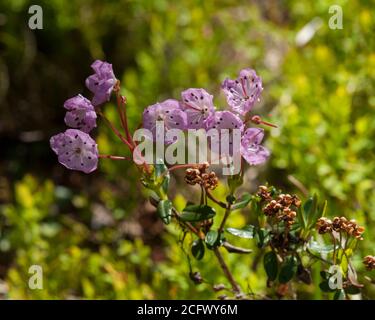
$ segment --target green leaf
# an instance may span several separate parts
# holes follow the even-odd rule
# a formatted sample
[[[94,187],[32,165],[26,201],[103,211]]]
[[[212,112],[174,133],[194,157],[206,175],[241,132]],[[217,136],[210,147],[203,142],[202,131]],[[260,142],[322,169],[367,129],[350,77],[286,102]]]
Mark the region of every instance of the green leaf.
[[[161,164],[155,164],[155,180],[159,181],[159,182],[162,187],[164,192],[167,193],[169,185],[170,179],[170,175],[168,169],[164,163],[159,163]],[[163,178],[161,178],[163,174],[164,174]],[[160,182],[159,179],[162,179]]]
[[[252,225],[248,225],[241,229],[231,228],[227,228],[226,231],[234,235],[242,238],[251,239],[254,237],[254,231],[255,227]]]
[[[193,222],[205,220],[209,219],[215,216],[216,212],[215,209],[209,206],[205,205],[189,205],[187,206],[186,206],[182,213],[180,217],[183,221]]]
[[[172,212],[172,204],[170,200],[160,200],[157,207],[157,212],[159,216],[165,224],[169,224],[171,220]]]
[[[286,283],[290,281],[296,273],[298,265],[298,261],[296,257],[294,256],[288,256],[282,264],[280,269],[279,278],[278,278],[280,283]]]
[[[265,246],[266,246],[270,239],[270,232],[267,230],[263,228],[261,228],[257,230],[259,231],[255,234],[255,240],[256,238],[258,248],[262,248]]]
[[[330,275],[328,272],[324,271],[320,271],[320,275],[324,280],[328,280]]]
[[[306,229],[307,226],[303,210],[304,209],[300,207],[301,208],[298,208],[297,213],[297,217],[299,224],[303,227],[301,228]]]
[[[360,288],[357,287],[353,285],[350,286],[346,288],[345,287],[345,292],[348,294],[352,295],[359,294],[361,292]]]
[[[197,260],[201,260],[204,257],[205,249],[203,241],[200,239],[198,239],[193,242],[191,249],[192,254]]]
[[[345,291],[343,289],[339,289],[338,291],[337,289],[334,295],[334,300],[345,300]]]
[[[277,278],[278,270],[278,263],[276,254],[272,251],[266,253],[263,260],[264,268],[268,277],[269,280],[273,281]]]
[[[227,179],[228,185],[231,193],[233,194],[237,188],[243,184],[243,177],[241,174],[238,174],[234,175],[229,175]]]
[[[217,231],[215,230],[210,230],[206,235],[205,239],[206,245],[207,243],[208,248],[212,249],[213,247],[217,246],[219,238],[219,235]]]
[[[330,244],[326,245],[327,244],[318,243],[318,242],[311,239],[307,245],[310,250],[316,252],[320,254],[326,254],[334,251],[334,245]]]
[[[231,210],[235,210],[244,208],[249,204],[252,199],[252,195],[248,194],[250,193],[246,193],[242,195],[242,197],[231,206]]]
[[[319,215],[317,213],[318,199],[316,194],[314,194],[314,196],[308,199],[303,206],[303,215],[306,223],[306,227],[309,228],[316,223],[317,218],[315,218]]]
[[[334,292],[335,290],[330,288],[328,282],[328,280],[326,280],[322,281],[319,285],[319,286],[321,290],[321,291],[326,292]]]

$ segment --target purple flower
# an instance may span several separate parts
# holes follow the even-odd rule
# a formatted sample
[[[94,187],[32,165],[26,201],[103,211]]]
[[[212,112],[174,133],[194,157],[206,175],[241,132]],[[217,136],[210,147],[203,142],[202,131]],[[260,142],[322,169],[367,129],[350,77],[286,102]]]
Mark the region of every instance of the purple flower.
[[[97,145],[93,139],[86,133],[76,129],[69,129],[64,132],[51,137],[50,142],[51,149],[58,155],[58,161],[63,165],[69,169],[81,171],[88,173],[92,172],[97,168],[98,158],[98,152]]]
[[[214,113],[213,120],[211,126],[211,128],[222,129],[239,129],[242,131],[244,127],[243,121],[236,115],[233,113],[229,111],[219,111]]]
[[[245,132],[242,137],[241,144],[241,154],[246,161],[251,165],[256,165],[264,163],[268,158],[270,154],[269,150],[259,144],[262,142],[264,135],[263,129],[255,128],[248,128]]]
[[[96,125],[96,120],[97,116],[93,106],[90,101],[81,95],[76,96],[71,98],[65,101],[64,106],[68,111],[65,116],[65,123],[70,127],[74,128],[79,129],[87,133],[89,133]]]
[[[216,141],[214,140],[211,141],[211,150],[213,149],[216,153],[220,153],[221,157],[227,154],[233,155],[233,129],[238,129],[241,131],[237,134],[241,134],[244,128],[243,122],[238,116],[233,113],[229,111],[219,111],[214,113],[213,120],[211,126],[211,128],[219,130],[216,137],[218,138]],[[219,131],[223,129],[228,129],[227,133]]]
[[[89,76],[86,80],[86,85],[89,90],[95,94],[92,100],[92,105],[97,106],[109,100],[113,89],[117,81],[117,80],[113,72],[112,65],[104,61],[96,60],[91,66],[95,73],[95,74]]]
[[[222,88],[227,98],[227,102],[234,112],[244,115],[251,110],[254,105],[257,100],[258,102],[262,89],[263,91],[261,78],[257,76],[256,72],[253,70],[248,68],[240,71],[239,76],[236,80],[232,80],[227,78],[222,84]]]
[[[180,103],[176,100],[172,99],[168,99],[160,103],[157,103],[146,108],[143,113],[143,127],[150,130],[153,134],[155,141],[156,137],[156,125],[157,121],[164,121],[164,129],[165,133],[171,129],[179,129],[183,130],[186,129],[187,122],[187,118],[185,112],[180,109]],[[165,143],[172,143],[173,141],[165,139]]]
[[[198,129],[202,128],[206,129],[210,127],[213,119],[213,114],[215,109],[213,103],[213,96],[208,93],[203,89],[198,89],[192,88],[186,90],[182,92],[182,102],[181,106],[185,111],[187,115],[187,127],[190,129]]]

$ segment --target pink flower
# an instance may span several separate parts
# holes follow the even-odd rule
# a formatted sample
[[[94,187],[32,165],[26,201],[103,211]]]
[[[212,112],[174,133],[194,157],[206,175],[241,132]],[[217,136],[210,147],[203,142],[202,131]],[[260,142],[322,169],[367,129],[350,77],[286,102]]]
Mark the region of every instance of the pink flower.
[[[253,108],[255,102],[259,100],[260,95],[263,89],[262,84],[261,78],[257,76],[256,72],[253,70],[248,68],[240,71],[239,76],[236,80],[227,79],[226,78],[222,84],[222,88],[227,98],[227,102],[234,112],[244,115]]]
[[[98,161],[98,152],[97,145],[93,139],[86,133],[76,129],[69,129],[64,132],[51,137],[50,142],[51,149],[58,155],[58,161],[67,168],[69,169],[81,171],[88,173],[96,170]]]

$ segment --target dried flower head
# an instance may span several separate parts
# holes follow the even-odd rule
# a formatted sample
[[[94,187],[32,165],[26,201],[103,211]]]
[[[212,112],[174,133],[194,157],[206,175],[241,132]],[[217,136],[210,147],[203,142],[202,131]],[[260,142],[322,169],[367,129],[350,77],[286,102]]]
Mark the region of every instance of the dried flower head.
[[[323,234],[332,232],[332,222],[330,219],[323,217],[322,217],[317,220],[316,227],[318,230],[319,234]]]
[[[259,186],[257,194],[263,201],[269,200],[273,197],[271,197],[271,193],[269,191],[267,187],[262,185],[263,186]]]
[[[371,256],[369,255],[365,257],[364,256],[363,263],[368,271],[369,269],[370,271],[375,269],[375,256]]]
[[[257,193],[263,201],[269,202],[264,206],[263,211],[266,216],[276,217],[278,221],[284,221],[287,227],[290,227],[295,221],[297,214],[295,210],[299,205],[300,207],[300,202],[299,198],[295,195],[285,194],[280,194],[273,200],[271,194],[267,187],[263,186],[260,186]]]
[[[349,236],[351,236],[359,240],[363,240],[362,234],[364,233],[365,229],[364,227],[358,225],[355,220],[349,220],[343,216],[341,217],[334,217],[332,221],[326,218],[320,218],[317,222],[316,226],[321,234],[330,232],[334,231],[339,232],[345,232]]]
[[[187,184],[193,185],[198,184],[202,186],[206,189],[214,190],[218,185],[219,180],[218,179],[215,173],[216,172],[206,172],[206,171],[209,167],[209,163],[203,163],[192,168],[188,168],[185,173],[185,180]]]

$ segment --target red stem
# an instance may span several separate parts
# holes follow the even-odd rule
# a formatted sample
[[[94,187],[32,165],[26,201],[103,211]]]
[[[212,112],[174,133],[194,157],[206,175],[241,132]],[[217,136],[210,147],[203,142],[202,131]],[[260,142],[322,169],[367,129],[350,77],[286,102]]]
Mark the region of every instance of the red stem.
[[[116,160],[126,160],[131,161],[133,160],[129,157],[124,156],[120,156],[106,155],[101,154],[100,153],[99,158],[109,159]]]

